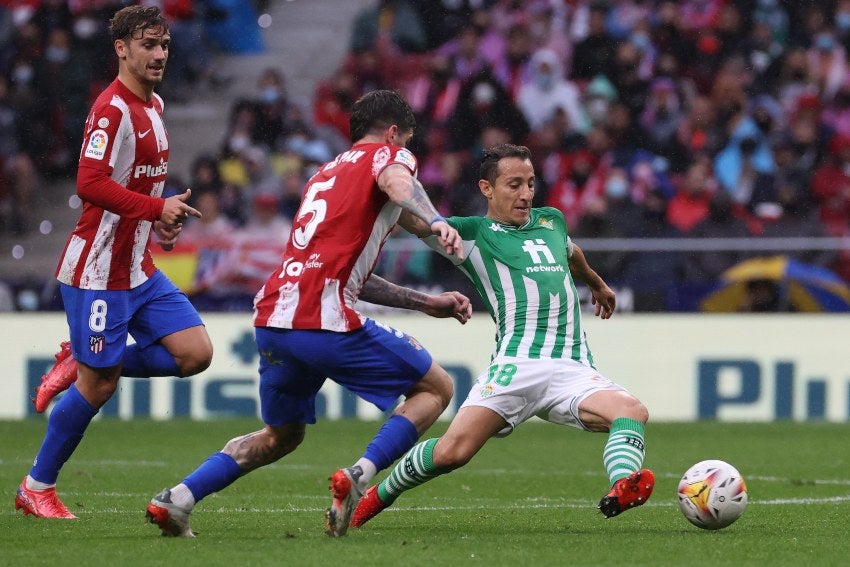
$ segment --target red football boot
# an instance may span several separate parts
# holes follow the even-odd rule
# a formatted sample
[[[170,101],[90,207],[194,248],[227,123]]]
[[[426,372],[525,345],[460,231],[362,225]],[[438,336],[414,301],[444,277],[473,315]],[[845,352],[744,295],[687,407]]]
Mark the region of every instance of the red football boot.
[[[34,403],[35,408],[38,413],[43,413],[53,398],[60,393],[68,389],[77,378],[77,363],[72,354],[70,342],[66,340],[60,344],[60,351],[55,355],[56,361],[54,365],[46,375],[42,376],[41,383],[37,388]]]
[[[54,487],[49,488],[42,491],[36,491],[26,488],[26,478],[18,488],[15,500],[15,510],[23,509],[24,515],[31,515],[44,518],[69,519],[76,519],[77,517],[66,508],[59,498]]]
[[[333,497],[331,506],[326,513],[327,523],[325,529],[326,534],[331,537],[339,537],[345,535],[349,526],[350,519],[362,495],[351,475],[350,469],[339,469],[328,479],[331,481],[330,488]]]
[[[642,469],[615,482],[610,491],[598,504],[598,508],[607,519],[618,515],[624,511],[642,505],[649,499],[654,487],[655,481],[654,473],[648,469]]]
[[[355,528],[359,528],[383,510],[389,506],[383,503],[378,496],[376,484],[368,489],[361,499],[355,510],[349,525],[349,527]]]

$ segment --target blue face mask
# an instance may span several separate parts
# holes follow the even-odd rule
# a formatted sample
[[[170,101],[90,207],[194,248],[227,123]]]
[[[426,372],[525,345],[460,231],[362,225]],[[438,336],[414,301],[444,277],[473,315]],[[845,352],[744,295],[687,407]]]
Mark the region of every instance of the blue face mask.
[[[535,82],[539,89],[546,91],[551,90],[554,84],[554,78],[552,74],[548,73],[540,73],[535,76]]]
[[[815,42],[816,48],[824,52],[832,50],[834,46],[834,42],[832,38],[828,35],[821,35],[816,38]]]
[[[628,185],[625,179],[619,177],[615,177],[607,180],[605,187],[606,196],[613,199],[620,199],[626,196],[628,191]]]
[[[25,84],[29,83],[33,76],[33,67],[26,65],[22,65],[15,68],[13,72],[13,81],[17,84]]]
[[[277,88],[273,87],[266,87],[260,91],[258,97],[260,101],[266,104],[272,104],[278,101],[280,94]]]
[[[68,50],[63,48],[52,47],[48,47],[45,51],[45,58],[49,61],[55,63],[62,63],[68,60],[69,54]]]
[[[651,41],[648,35],[641,33],[636,33],[631,36],[630,41],[634,46],[643,51],[647,49],[650,45]]]

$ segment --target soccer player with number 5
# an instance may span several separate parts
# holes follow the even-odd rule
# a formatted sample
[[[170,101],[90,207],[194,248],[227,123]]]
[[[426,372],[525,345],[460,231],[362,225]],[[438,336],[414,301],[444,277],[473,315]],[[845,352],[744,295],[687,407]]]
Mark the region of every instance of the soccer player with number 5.
[[[644,458],[644,433],[649,411],[636,398],[595,369],[582,324],[580,304],[573,277],[588,285],[597,316],[608,320],[615,308],[615,293],[588,264],[581,249],[569,238],[563,214],[555,208],[532,208],[535,176],[529,151],[525,146],[503,145],[486,150],[480,169],[479,190],[488,201],[485,217],[451,217],[446,221],[462,235],[465,259],[449,257],[470,277],[497,326],[497,348],[487,370],[479,377],[443,436],[418,443],[396,466],[385,480],[366,491],[353,515],[350,527],[360,527],[392,503],[401,493],[467,464],[491,437],[505,436],[534,415],[549,422],[588,431],[609,433],[601,458],[610,482],[609,492],[599,501],[598,508],[607,519],[646,502],[655,486],[652,470],[641,469]],[[430,239],[427,225],[406,215],[398,223],[413,233]]]
[[[383,410],[395,409],[357,462],[331,475],[332,504],[327,513],[326,533],[332,537],[345,535],[352,513],[372,477],[408,451],[448,405],[453,393],[452,380],[415,338],[357,313],[355,303],[359,299],[388,306],[419,310],[436,317],[453,317],[464,324],[472,314],[469,299],[457,292],[429,295],[392,284],[371,274],[381,248],[402,212],[420,220],[445,254],[459,256],[462,245],[457,231],[438,214],[417,178],[417,160],[405,146],[413,134],[415,119],[406,101],[393,91],[379,90],[365,94],[353,106],[350,121],[353,146],[322,167],[306,184],[280,268],[273,273],[255,297],[254,327],[260,358],[260,394],[263,429],[230,440],[221,451],[212,455],[179,484],[154,496],[147,508],[147,516],[165,535],[193,537],[188,518],[197,502],[212,493],[220,491],[250,471],[276,461],[295,450],[304,438],[307,424],[316,423],[316,396],[327,377]]]

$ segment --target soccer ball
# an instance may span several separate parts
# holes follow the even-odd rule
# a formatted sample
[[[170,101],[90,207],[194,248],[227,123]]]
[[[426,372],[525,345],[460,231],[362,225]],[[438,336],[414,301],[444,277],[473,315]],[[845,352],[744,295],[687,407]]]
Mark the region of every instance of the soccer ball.
[[[717,530],[730,525],[740,517],[749,501],[745,481],[735,467],[721,460],[705,460],[694,465],[685,472],[678,485],[678,497],[680,510],[687,520],[698,527],[709,530]]]

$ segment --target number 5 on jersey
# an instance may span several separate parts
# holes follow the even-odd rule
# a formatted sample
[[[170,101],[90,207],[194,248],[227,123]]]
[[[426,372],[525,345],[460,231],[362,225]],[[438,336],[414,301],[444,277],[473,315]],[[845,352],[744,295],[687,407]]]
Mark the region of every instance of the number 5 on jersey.
[[[307,216],[312,215],[303,226],[300,226],[293,231],[292,242],[295,247],[302,250],[306,248],[309,242],[315,233],[319,225],[324,219],[327,213],[327,202],[316,197],[320,192],[332,189],[335,182],[335,177],[332,177],[326,181],[311,183],[306,191],[301,205],[295,218],[296,224]]]

